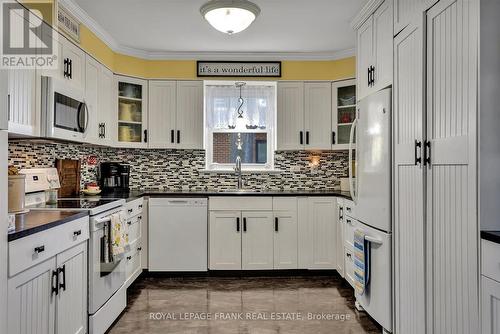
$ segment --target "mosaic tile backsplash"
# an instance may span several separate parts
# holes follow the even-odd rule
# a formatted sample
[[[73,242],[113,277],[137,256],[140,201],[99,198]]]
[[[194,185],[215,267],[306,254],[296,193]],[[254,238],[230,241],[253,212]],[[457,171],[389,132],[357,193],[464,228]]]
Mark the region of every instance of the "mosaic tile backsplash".
[[[221,190],[235,189],[238,180],[233,173],[209,173],[205,171],[205,155],[204,150],[129,149],[92,146],[68,143],[52,143],[23,140],[9,141],[9,164],[22,168],[45,167],[54,167],[56,158],[65,159],[81,159],[82,186],[97,179],[97,169],[99,162],[108,161],[116,161],[128,163],[131,167],[130,187],[134,190]],[[260,190],[307,190],[340,189],[340,178],[348,176],[348,154],[344,151],[314,153],[305,151],[277,151],[275,155],[275,168],[281,171],[280,173],[252,173],[243,175],[245,188]],[[92,164],[96,159],[98,164]]]

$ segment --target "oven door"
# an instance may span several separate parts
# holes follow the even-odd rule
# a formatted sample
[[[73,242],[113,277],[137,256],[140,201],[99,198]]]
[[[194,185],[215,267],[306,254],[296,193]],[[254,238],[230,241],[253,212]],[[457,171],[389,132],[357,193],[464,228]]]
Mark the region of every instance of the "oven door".
[[[111,262],[105,259],[105,255],[109,248],[104,241],[107,236],[107,223],[98,223],[98,221],[104,220],[112,214],[121,210],[113,210],[113,211],[97,216],[91,218],[90,223],[91,232],[89,244],[89,314],[93,314],[98,311],[125,282],[125,261],[116,260],[116,262]]]
[[[83,91],[69,86],[68,84],[54,78],[46,77],[42,77],[42,113],[44,129],[42,135],[49,138],[77,141],[82,141],[86,138],[89,122],[89,111],[84,99],[84,95]]]

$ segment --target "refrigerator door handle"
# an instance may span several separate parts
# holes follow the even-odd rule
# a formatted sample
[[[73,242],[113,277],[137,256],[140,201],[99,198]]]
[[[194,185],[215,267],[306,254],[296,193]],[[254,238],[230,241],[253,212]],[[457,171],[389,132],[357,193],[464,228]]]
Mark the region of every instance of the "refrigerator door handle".
[[[367,235],[365,235],[365,240],[375,245],[382,245],[383,243],[383,241],[377,238]]]
[[[348,168],[349,172],[349,189],[351,197],[354,203],[356,204],[356,201],[354,189],[354,179],[352,167],[352,160],[353,162],[352,156],[353,146],[354,136],[354,132],[357,125],[358,119],[357,117],[353,122],[351,127],[349,144],[348,148],[349,162]]]

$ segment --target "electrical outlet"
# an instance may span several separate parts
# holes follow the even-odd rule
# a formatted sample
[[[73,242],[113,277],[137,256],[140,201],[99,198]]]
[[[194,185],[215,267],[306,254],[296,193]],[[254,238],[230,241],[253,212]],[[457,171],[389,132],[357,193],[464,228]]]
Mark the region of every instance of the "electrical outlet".
[[[300,172],[300,166],[291,166],[290,169],[291,172]]]

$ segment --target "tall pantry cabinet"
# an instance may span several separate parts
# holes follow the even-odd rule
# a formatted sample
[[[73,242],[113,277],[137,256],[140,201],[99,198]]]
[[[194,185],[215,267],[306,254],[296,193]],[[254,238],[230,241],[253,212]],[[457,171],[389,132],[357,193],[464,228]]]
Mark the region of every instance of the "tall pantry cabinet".
[[[413,20],[407,24],[399,22],[404,27],[394,38],[394,174],[394,239],[395,333],[479,333],[478,272],[477,170],[477,102],[478,0],[442,0],[426,7],[415,6],[417,12],[404,16]]]

